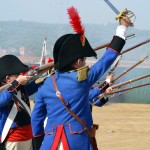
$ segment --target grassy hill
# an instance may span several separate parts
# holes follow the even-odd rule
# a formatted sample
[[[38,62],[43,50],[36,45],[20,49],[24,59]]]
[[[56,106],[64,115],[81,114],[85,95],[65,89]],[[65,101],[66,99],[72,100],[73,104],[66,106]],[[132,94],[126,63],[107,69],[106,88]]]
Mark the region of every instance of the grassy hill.
[[[32,55],[40,56],[41,54],[42,44],[45,37],[47,37],[47,45],[48,53],[51,57],[52,56],[52,52],[53,46],[57,38],[64,34],[69,33],[73,33],[73,31],[69,24],[49,24],[33,22],[15,21],[0,21],[0,48],[1,50],[5,49],[8,53],[17,53],[19,47],[25,47],[27,54]],[[88,39],[93,47],[96,47],[104,44],[110,41],[111,41],[112,37],[115,33],[116,28],[117,24],[111,24],[111,23],[107,25],[85,24],[85,34]],[[135,26],[134,28],[129,28],[128,34],[135,33],[136,37],[129,40],[127,40],[127,43],[124,49],[128,48],[134,45],[144,41],[148,39],[150,39],[150,30],[137,30]],[[137,59],[137,57],[141,57],[146,55],[147,54],[149,55],[150,53],[148,44],[147,44],[136,50],[136,54],[135,56],[135,52],[131,52],[123,58],[127,59]],[[99,50],[98,54],[100,57],[104,50],[101,50],[101,53]]]

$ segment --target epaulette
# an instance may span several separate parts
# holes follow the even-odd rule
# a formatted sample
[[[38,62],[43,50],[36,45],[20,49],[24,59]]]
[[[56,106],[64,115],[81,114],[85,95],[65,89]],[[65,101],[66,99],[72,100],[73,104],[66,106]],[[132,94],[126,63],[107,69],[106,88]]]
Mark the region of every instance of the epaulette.
[[[35,80],[36,85],[37,84],[40,84],[44,82],[46,78],[50,76],[49,73],[48,75],[39,77],[39,78]]]
[[[87,79],[88,72],[89,68],[88,66],[83,66],[85,67],[82,67],[78,69],[75,70],[78,72],[77,77],[78,81],[83,81]]]
[[[46,78],[47,78],[51,75],[55,73],[55,71],[53,67],[52,69],[47,72],[47,75],[44,75],[35,80],[36,85],[37,84],[40,84],[44,82]]]
[[[54,67],[50,70],[49,71],[50,76],[51,75],[55,73],[55,71]]]

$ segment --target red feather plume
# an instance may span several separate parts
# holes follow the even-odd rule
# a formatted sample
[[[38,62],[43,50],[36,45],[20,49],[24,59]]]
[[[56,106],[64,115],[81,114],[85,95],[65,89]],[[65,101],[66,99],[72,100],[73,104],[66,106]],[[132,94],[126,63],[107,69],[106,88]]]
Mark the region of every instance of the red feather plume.
[[[73,7],[71,7],[67,9],[70,21],[69,21],[71,25],[76,33],[84,35],[84,28],[81,23],[81,19],[77,11],[77,9],[72,6]]]

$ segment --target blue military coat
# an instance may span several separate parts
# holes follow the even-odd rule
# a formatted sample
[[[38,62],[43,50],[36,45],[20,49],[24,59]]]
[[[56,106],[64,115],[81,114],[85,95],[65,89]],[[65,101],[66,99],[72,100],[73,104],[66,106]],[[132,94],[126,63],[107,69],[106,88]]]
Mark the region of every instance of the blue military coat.
[[[58,98],[55,91],[52,81],[52,76],[50,76],[45,80],[44,84],[39,87],[36,97],[35,101],[35,105],[32,114],[31,119],[33,134],[36,137],[41,136],[45,134],[43,142],[40,150],[50,150],[54,143],[53,142],[57,136],[56,131],[58,126],[63,125],[67,140],[69,146],[71,150],[78,150],[76,149],[84,150],[88,150],[92,149],[90,141],[88,137],[87,131],[85,131],[83,127],[66,109],[62,103]],[[118,55],[118,54],[112,47],[108,47],[103,57],[90,68],[87,73],[87,78],[83,81],[78,81],[77,76],[78,78],[78,71],[68,72],[55,72],[56,83],[61,94],[69,108],[83,121],[85,122],[86,126],[90,129],[93,123],[93,121],[89,101],[89,92],[93,84],[104,74],[114,61]],[[46,115],[48,118],[45,130],[43,125]]]
[[[12,86],[7,89],[3,90],[0,94],[0,139],[1,137],[2,131],[4,127],[5,123],[11,109],[14,102],[12,99],[15,93],[16,88],[17,86],[17,90],[21,90],[21,93],[23,93],[24,97],[23,99],[28,106],[29,106],[29,100],[28,96],[29,96],[36,92],[38,88],[38,86],[33,82],[25,86],[19,86],[17,81],[14,81],[15,84],[12,83]],[[26,125],[31,124],[31,122],[30,117],[28,113],[22,109],[20,112],[19,110],[11,126],[11,128],[21,127],[22,126]]]
[[[92,88],[89,93],[89,100],[90,104],[95,106],[102,107],[108,100],[108,98],[101,97],[103,98],[99,99],[98,96],[103,93],[103,91],[98,88]]]

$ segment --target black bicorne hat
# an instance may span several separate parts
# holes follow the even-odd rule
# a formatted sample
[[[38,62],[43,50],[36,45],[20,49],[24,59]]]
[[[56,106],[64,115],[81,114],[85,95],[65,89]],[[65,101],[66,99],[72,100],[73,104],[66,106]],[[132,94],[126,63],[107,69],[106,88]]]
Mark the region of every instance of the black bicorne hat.
[[[87,39],[84,35],[84,29],[81,24],[79,15],[78,14],[77,10],[73,7],[72,7],[68,9],[68,13],[70,16],[71,21],[70,22],[77,34],[67,34],[60,37],[56,42],[54,46],[53,53],[54,61],[54,65],[55,69],[59,70],[60,72],[64,68],[69,65],[76,60],[83,57],[92,57],[92,56],[96,57],[97,55],[90,45]]]
[[[8,75],[19,74],[23,72],[25,72],[29,70],[29,67],[21,62],[16,56],[12,55],[6,55],[0,58],[0,82]]]
[[[55,67],[53,68],[58,69],[58,59],[60,51],[60,50],[63,44],[67,39],[68,37],[72,35],[73,34],[66,34],[62,36],[61,36],[55,43],[53,50],[54,66]]]
[[[65,39],[63,43],[62,43],[60,47],[55,44],[54,50],[54,55],[55,69],[57,69],[61,71],[64,68],[74,61],[80,58],[86,57],[90,57],[94,56],[94,57],[98,56],[96,54],[90,45],[87,39],[85,37],[85,43],[83,46],[81,41],[80,39],[82,35],[76,34],[72,34],[69,36],[67,36],[66,41]],[[61,49],[55,49],[55,47],[59,47]],[[56,51],[59,53],[55,53]],[[57,44],[57,41],[56,42]]]

